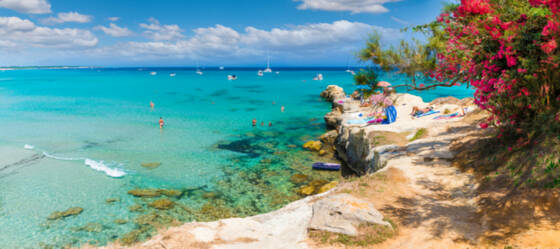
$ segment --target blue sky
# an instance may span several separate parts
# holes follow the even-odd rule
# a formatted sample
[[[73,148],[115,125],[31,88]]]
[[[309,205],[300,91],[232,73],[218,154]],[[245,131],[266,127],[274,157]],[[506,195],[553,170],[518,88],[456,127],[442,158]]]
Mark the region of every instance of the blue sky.
[[[275,66],[344,66],[348,61],[352,66],[358,63],[353,56],[363,45],[368,35],[375,31],[381,34],[383,42],[388,45],[408,36],[398,31],[405,26],[425,23],[434,19],[440,11],[443,0],[272,0],[265,1],[247,0],[211,0],[199,1],[177,0],[117,0],[76,1],[72,0],[0,0],[0,66],[47,65],[144,66],[189,66],[196,65],[257,66],[265,63],[268,54]]]

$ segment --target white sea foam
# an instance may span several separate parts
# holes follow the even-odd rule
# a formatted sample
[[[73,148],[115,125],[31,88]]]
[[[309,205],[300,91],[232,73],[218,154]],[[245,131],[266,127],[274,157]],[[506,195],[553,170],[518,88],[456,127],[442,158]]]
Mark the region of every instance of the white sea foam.
[[[116,178],[122,177],[127,174],[123,171],[124,170],[109,167],[104,164],[103,161],[97,161],[85,158],[87,159],[84,160],[86,165],[95,170],[104,172],[107,175]]]
[[[108,176],[116,178],[118,178],[122,177],[126,175],[126,172],[124,170],[116,168],[111,168],[103,163],[103,161],[97,161],[87,158],[74,158],[62,157],[49,154],[47,152],[43,152],[43,153],[46,157],[58,160],[71,161],[78,161],[83,160],[85,164],[86,165],[92,169],[96,170],[97,171],[103,172]]]
[[[68,161],[72,161],[85,160],[85,158],[74,158],[62,157],[49,154],[47,152],[43,152],[43,154],[44,156],[52,159]]]
[[[24,149],[33,150],[34,148],[34,146],[33,145],[25,144],[24,147]]]

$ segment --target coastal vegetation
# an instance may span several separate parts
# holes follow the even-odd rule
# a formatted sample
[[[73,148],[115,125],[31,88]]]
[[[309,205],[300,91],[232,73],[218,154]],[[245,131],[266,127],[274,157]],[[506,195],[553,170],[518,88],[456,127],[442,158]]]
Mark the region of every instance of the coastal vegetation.
[[[424,35],[424,39],[401,42],[397,47],[384,48],[379,35],[372,35],[358,55],[361,60],[371,62],[382,70],[406,75],[409,81],[393,87],[414,90],[428,90],[438,87],[466,86],[475,89],[474,101],[487,115],[479,121],[480,128],[487,129],[491,140],[480,143],[501,145],[483,148],[475,145],[480,151],[469,150],[470,154],[481,153],[489,157],[479,161],[469,160],[483,168],[485,172],[496,170],[503,165],[501,172],[509,171],[512,185],[553,188],[560,184],[557,150],[560,146],[558,135],[560,131],[560,52],[557,42],[560,37],[560,3],[555,0],[463,0],[459,2],[445,5],[437,19],[427,24],[405,28]],[[375,89],[376,78],[373,72],[364,72],[356,77],[356,85],[368,85]],[[489,160],[495,164],[481,166]]]

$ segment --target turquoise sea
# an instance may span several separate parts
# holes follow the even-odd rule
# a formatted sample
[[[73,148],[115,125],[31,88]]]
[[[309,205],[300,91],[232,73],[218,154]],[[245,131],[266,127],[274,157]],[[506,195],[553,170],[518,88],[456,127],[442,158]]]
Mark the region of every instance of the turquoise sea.
[[[314,173],[309,170],[312,161],[328,160],[301,149],[301,145],[325,132],[322,116],[330,110],[330,105],[319,98],[319,94],[328,84],[338,84],[351,93],[353,78],[341,68],[278,68],[279,73],[268,73],[261,77],[257,76],[257,69],[242,68],[228,69],[206,69],[200,76],[191,68],[90,68],[86,69],[45,69],[0,71],[0,249],[78,246],[85,243],[102,245],[118,238],[144,239],[159,227],[195,220],[209,220],[230,216],[245,216],[274,210],[300,197],[295,190],[306,182],[293,181],[293,174],[310,175],[306,181],[327,181],[337,179],[337,173]],[[168,210],[156,209],[148,204],[163,197],[138,198],[126,193],[133,189],[177,189],[183,194],[167,197],[176,204]],[[463,87],[453,87],[418,93],[426,101],[445,96],[472,97],[472,91]],[[54,220],[47,219],[54,211],[63,211],[72,207],[81,207],[84,211],[78,215]],[[382,79],[396,83],[405,79],[395,75],[383,75]],[[317,72],[324,75],[324,81],[312,81]],[[157,122],[161,116],[167,125],[161,131]],[[228,74],[236,74],[239,80],[227,81]],[[257,120],[257,127],[251,127],[252,118]],[[150,108],[150,101],[155,102],[155,109]]]

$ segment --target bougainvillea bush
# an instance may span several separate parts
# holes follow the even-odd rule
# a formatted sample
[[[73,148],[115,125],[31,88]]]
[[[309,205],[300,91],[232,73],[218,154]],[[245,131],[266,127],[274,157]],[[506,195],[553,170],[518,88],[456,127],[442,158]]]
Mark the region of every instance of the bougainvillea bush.
[[[560,104],[560,56],[558,46],[560,35],[560,0],[462,0],[460,4],[441,14],[433,27],[437,30],[429,43],[439,46],[436,51],[437,65],[433,70],[429,71],[430,75],[438,81],[448,83],[463,82],[475,88],[475,101],[481,108],[489,111],[491,115],[487,122],[480,124],[484,128],[494,124],[502,129],[513,128],[519,133],[529,133],[521,127],[541,125],[548,119],[559,119],[558,112]]]
[[[412,80],[404,85],[411,89],[421,90],[441,86],[451,86],[461,84],[467,84],[475,89],[475,103],[490,113],[489,119],[479,125],[483,128],[494,126],[498,127],[500,132],[498,136],[505,134],[522,137],[521,142],[527,144],[540,128],[556,129],[560,123],[560,48],[560,0],[461,0],[460,3],[446,5],[441,13],[434,22],[412,28],[427,35],[427,43],[421,45],[417,40],[412,43],[402,42],[398,48],[382,49],[378,36],[373,36],[359,55],[362,60],[369,60],[387,70],[397,69]]]

